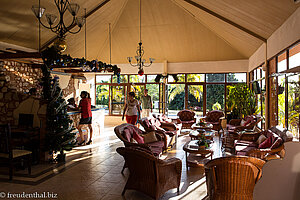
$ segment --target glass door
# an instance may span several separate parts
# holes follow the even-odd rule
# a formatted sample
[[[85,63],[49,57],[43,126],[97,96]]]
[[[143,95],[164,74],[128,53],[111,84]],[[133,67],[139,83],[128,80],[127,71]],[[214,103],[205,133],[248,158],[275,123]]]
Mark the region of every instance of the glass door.
[[[188,94],[187,107],[189,110],[193,110],[196,114],[198,116],[203,116],[203,109],[204,111],[203,104],[203,85],[188,85]]]
[[[159,89],[160,84],[147,84],[146,87],[148,90],[148,95],[151,96],[153,107],[153,113],[159,113],[160,111],[159,112],[160,104],[160,87]]]
[[[112,115],[122,115],[126,98],[127,94],[127,85],[125,84],[121,84],[117,85],[111,85],[110,87],[111,95],[111,99],[110,104],[111,102],[110,110]]]
[[[167,97],[168,103],[168,107],[167,105],[168,111],[168,115],[171,116],[176,116],[179,111],[184,109],[185,107],[185,84],[169,84],[167,85],[167,89],[168,99]]]

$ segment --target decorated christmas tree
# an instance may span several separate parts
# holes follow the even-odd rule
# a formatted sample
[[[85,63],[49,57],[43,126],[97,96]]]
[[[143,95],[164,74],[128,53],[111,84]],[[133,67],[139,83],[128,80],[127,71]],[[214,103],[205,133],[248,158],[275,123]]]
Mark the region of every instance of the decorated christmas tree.
[[[47,107],[46,122],[47,129],[45,145],[46,149],[50,152],[60,152],[59,158],[64,159],[64,150],[69,151],[75,146],[76,142],[75,137],[76,133],[72,132],[74,129],[72,125],[72,121],[67,113],[67,105],[62,95],[62,90],[59,85],[58,77],[51,77],[49,68],[45,59],[44,64],[42,68],[43,76],[41,83],[43,87],[43,97],[48,103]]]

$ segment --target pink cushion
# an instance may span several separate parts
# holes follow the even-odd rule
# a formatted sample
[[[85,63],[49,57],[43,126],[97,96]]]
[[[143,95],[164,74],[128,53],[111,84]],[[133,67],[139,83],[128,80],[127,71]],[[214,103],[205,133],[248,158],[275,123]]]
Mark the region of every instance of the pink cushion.
[[[264,149],[269,148],[272,146],[272,137],[268,137],[264,142],[260,144],[258,148],[260,149]]]
[[[129,129],[124,129],[123,133],[123,137],[129,142],[131,141],[131,133]]]
[[[148,129],[150,127],[150,123],[148,119],[145,119],[145,124]]]
[[[133,130],[133,138],[139,143],[144,143],[144,138],[138,134],[136,130]]]

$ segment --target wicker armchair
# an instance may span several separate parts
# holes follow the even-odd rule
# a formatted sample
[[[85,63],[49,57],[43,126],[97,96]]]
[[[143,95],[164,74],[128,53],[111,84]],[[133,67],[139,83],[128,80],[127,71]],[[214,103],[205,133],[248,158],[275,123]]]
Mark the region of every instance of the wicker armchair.
[[[140,123],[143,127],[146,132],[155,131],[159,134],[160,134],[165,144],[164,146],[164,150],[166,150],[170,147],[171,148],[175,145],[177,141],[177,137],[180,132],[179,128],[176,127],[176,124],[172,123],[168,123],[168,124],[168,126],[163,126],[161,122],[158,119],[154,118],[142,118],[140,121]],[[167,123],[163,123],[166,124],[167,124]]]
[[[156,156],[160,156],[158,155],[161,154],[164,148],[164,141],[160,134],[156,133],[156,136],[158,140],[157,142],[147,143],[133,143],[129,141],[128,140],[125,136],[125,129],[130,129],[130,132],[136,131],[141,135],[146,133],[132,124],[124,123],[114,128],[114,131],[118,138],[123,142],[125,147],[135,146],[139,146],[149,150]]]
[[[254,187],[256,183],[260,178],[263,165],[264,165],[265,161],[257,158],[241,156],[232,156],[230,157],[225,157],[214,159],[205,164],[205,168],[207,188],[208,194],[212,200],[252,200]]]
[[[209,111],[206,115],[204,119],[205,119],[205,121],[213,125],[213,130],[215,130],[219,132],[222,128],[221,124],[222,120],[223,118],[224,120],[224,112],[219,110],[212,110],[214,111]]]
[[[195,112],[194,112],[190,110],[183,110],[179,112],[178,111],[177,115],[179,118],[182,124],[182,129],[186,128],[187,129],[191,128],[191,127],[195,122],[196,124]]]
[[[181,176],[182,163],[180,159],[176,158],[171,158],[167,160],[161,160],[153,156],[149,151],[136,146],[134,147],[126,147],[128,148],[121,147],[117,148],[117,152],[124,157],[126,163],[127,163],[130,173],[122,194],[123,196],[127,189],[137,190],[146,194],[155,199],[157,199],[170,189],[177,188],[178,193],[180,184]]]
[[[227,125],[227,129],[230,134],[234,134],[233,135],[237,140],[238,136],[237,132],[242,131],[246,129],[250,129],[248,130],[254,129],[258,123],[262,121],[262,119],[261,117],[247,116],[245,119],[246,122],[249,119],[247,118],[252,118],[251,122],[246,124],[245,126],[240,126],[242,119],[231,119]]]

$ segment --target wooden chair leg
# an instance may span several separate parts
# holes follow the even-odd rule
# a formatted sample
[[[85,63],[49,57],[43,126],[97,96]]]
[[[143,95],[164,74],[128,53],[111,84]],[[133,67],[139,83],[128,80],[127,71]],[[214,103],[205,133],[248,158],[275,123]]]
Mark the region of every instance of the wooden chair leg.
[[[122,192],[122,195],[123,197],[126,191],[126,189],[125,186]]]
[[[9,180],[12,180],[13,172],[13,161],[11,160],[9,160]]]
[[[28,156],[28,174],[31,175],[31,171],[32,157],[30,153]]]
[[[121,172],[123,175],[123,173],[125,169],[126,167],[127,169],[126,161],[125,161]]]

